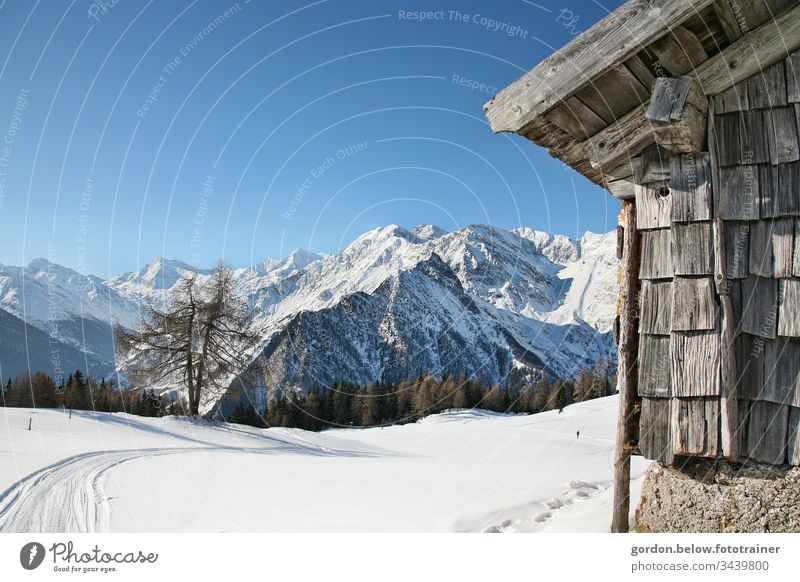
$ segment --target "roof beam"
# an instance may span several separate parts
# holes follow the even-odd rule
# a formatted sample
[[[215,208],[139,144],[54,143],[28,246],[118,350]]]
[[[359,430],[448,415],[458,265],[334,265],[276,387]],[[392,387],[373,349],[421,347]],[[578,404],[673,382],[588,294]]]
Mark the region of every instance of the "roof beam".
[[[672,0],[668,2],[655,2],[651,0],[631,0],[616,10],[498,94],[483,108],[494,131],[520,132],[526,125],[562,100],[573,95],[603,72],[620,64],[688,18],[714,2],[714,0]]]
[[[752,31],[703,63],[688,74],[696,79],[705,95],[715,95],[785,58],[800,47],[800,4]],[[592,137],[583,142],[583,147],[593,167],[599,169],[618,166],[639,154],[643,148],[655,142],[654,125],[645,117],[649,102],[638,107]]]

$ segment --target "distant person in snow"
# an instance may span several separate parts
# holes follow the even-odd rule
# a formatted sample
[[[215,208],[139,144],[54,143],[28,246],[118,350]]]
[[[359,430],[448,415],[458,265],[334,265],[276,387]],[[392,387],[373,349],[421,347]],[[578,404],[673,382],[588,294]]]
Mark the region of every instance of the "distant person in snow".
[[[579,439],[580,435],[580,431],[578,430],[576,433],[576,439]]]

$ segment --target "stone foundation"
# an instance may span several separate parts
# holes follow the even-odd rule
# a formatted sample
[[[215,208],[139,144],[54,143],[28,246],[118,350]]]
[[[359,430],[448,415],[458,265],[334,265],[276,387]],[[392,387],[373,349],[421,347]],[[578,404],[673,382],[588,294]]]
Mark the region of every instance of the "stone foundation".
[[[708,459],[692,459],[682,463],[680,469],[653,462],[646,475],[640,502],[635,514],[635,531],[640,532],[800,532],[800,467],[778,467],[749,463],[745,465],[734,465],[727,462]]]

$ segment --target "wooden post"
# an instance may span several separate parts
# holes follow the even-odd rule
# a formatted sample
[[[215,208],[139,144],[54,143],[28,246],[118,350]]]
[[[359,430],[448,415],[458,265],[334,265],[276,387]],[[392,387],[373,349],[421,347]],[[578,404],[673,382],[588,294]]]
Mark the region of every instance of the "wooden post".
[[[629,529],[630,490],[630,459],[635,440],[636,403],[638,391],[638,371],[637,367],[638,345],[638,307],[640,247],[640,238],[636,226],[636,201],[624,200],[622,204],[621,223],[623,230],[622,257],[618,310],[620,321],[618,371],[619,404],[614,467],[614,501],[611,531],[615,533],[626,533]]]
[[[29,423],[28,430],[31,431],[32,427],[32,417],[29,417]]]
[[[740,454],[738,424],[739,420],[735,355],[735,328],[732,301],[729,293],[730,285],[726,271],[726,256],[724,222],[718,217],[713,223],[714,243],[714,263],[716,291],[720,299],[721,313],[720,362],[720,429],[722,455],[733,462],[738,462]],[[716,131],[714,123],[714,99],[709,99],[708,144],[710,154],[712,189],[720,188],[720,178]]]

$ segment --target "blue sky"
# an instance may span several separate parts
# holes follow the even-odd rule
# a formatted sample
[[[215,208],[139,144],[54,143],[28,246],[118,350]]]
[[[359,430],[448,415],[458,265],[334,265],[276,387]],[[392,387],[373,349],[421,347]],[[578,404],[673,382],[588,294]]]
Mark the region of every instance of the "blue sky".
[[[522,137],[491,134],[481,106],[497,92],[622,2],[431,1],[253,1],[5,0],[0,9],[0,263],[20,265],[40,256],[101,277],[137,268],[157,255],[207,267],[222,258],[237,266],[282,256],[297,246],[327,253],[338,250],[365,230],[392,223],[408,227],[432,222],[448,230],[474,223],[489,223],[504,228],[526,226],[574,236],[614,228],[619,205],[607,194]],[[558,14],[563,7],[569,8],[571,27]],[[421,20],[415,11],[434,12]]]

